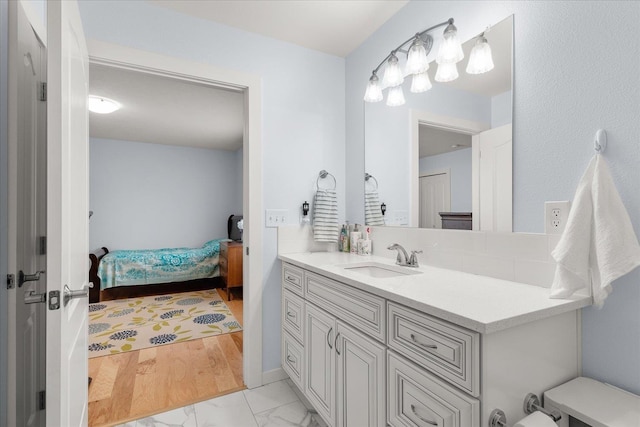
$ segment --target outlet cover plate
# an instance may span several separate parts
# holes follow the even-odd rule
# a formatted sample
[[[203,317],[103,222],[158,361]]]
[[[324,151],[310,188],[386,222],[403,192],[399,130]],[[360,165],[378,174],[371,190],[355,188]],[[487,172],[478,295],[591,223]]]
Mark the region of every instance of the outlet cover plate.
[[[265,212],[265,226],[269,228],[273,228],[284,225],[287,223],[289,215],[289,211],[285,209],[267,209]]]
[[[545,213],[544,217],[545,223],[545,234],[562,234],[566,226],[568,219],[571,204],[570,201],[547,201],[545,204]]]

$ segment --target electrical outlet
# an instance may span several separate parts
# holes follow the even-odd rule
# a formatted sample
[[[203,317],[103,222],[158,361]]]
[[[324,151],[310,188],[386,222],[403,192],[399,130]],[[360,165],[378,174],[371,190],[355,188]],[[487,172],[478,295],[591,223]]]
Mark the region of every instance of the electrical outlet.
[[[280,226],[285,225],[287,221],[288,216],[288,210],[269,209],[265,211],[265,226],[270,228],[274,228]]]
[[[568,219],[570,208],[570,201],[550,201],[545,203],[545,234],[562,234],[566,226],[566,223]]]

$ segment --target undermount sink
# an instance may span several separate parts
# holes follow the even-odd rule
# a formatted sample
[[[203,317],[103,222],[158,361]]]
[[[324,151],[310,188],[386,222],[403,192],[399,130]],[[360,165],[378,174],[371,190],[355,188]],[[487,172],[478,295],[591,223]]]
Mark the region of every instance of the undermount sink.
[[[390,265],[374,262],[363,262],[361,263],[355,263],[342,265],[341,267],[347,270],[355,272],[367,276],[375,278],[389,278],[410,275],[422,274],[422,272],[403,267]]]

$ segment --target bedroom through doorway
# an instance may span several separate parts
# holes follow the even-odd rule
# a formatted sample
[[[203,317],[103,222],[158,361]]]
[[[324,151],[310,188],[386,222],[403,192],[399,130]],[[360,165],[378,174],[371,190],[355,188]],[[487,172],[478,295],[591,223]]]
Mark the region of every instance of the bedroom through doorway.
[[[90,243],[91,257],[90,280],[94,283],[89,311],[89,426],[118,424],[246,388],[243,370],[243,247],[244,210],[243,201],[243,156],[245,128],[245,93],[240,89],[92,61],[90,68],[90,94],[95,95],[98,109],[111,99],[120,107],[111,113],[90,112]]]

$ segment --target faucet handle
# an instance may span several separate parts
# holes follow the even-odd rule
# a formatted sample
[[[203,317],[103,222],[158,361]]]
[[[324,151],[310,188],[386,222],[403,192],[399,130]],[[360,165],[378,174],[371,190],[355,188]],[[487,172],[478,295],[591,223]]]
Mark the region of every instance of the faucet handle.
[[[421,254],[424,252],[421,250],[413,250],[412,249],[410,258],[408,264],[408,265],[414,267],[419,267],[418,259],[417,258],[417,254]]]

